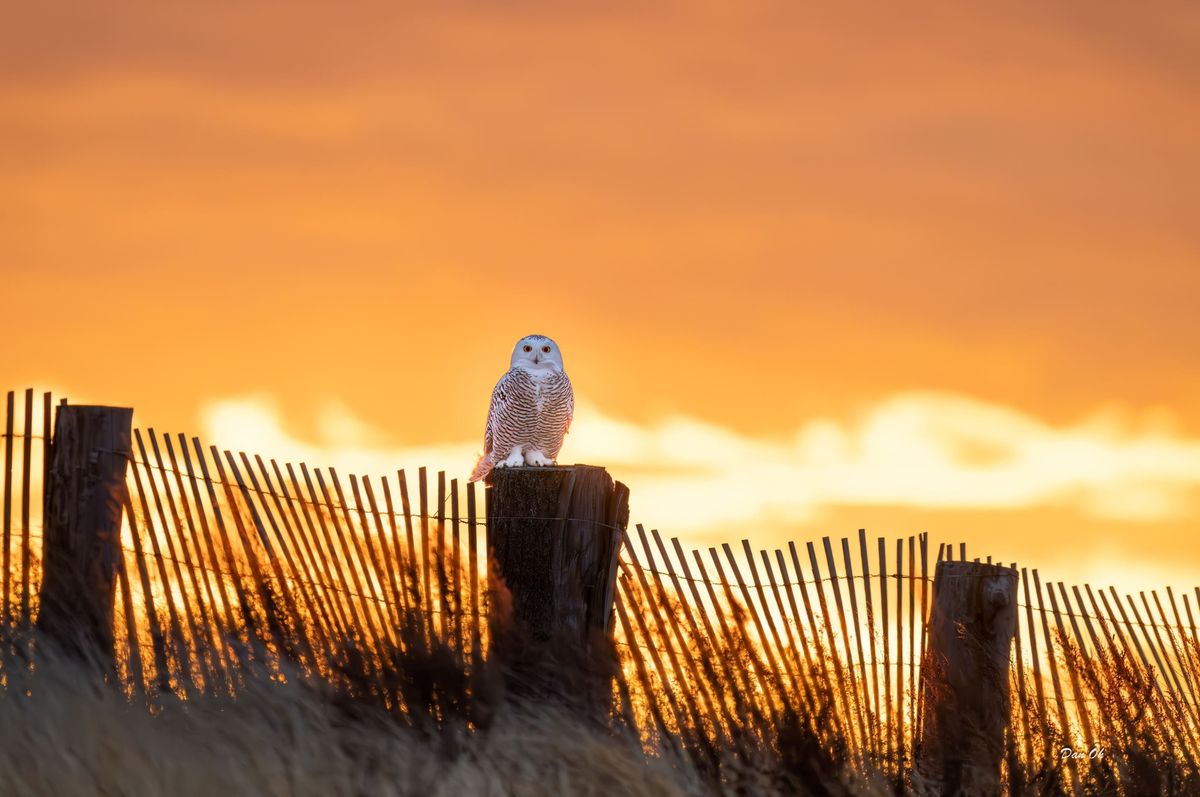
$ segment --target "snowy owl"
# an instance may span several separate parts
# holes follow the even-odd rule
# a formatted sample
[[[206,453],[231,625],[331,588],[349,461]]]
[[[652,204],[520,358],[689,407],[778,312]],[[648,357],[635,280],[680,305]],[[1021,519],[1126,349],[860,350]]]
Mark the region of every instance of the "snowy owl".
[[[541,335],[529,335],[517,342],[511,357],[510,368],[498,382],[493,391],[485,430],[484,451],[471,476],[470,481],[486,479],[493,468],[526,465],[542,466],[554,464],[572,419],[573,409],[573,393],[571,383],[564,370],[559,348],[553,340]]]

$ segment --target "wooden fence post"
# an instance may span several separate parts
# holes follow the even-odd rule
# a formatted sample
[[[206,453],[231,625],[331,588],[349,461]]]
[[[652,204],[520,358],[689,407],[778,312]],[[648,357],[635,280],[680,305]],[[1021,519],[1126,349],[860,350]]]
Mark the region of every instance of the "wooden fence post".
[[[1005,748],[1005,731],[1009,724],[1009,649],[1016,630],[1016,570],[1003,566],[961,561],[942,561],[937,565],[927,650],[921,666],[924,700],[924,725],[918,753],[918,772],[934,793],[996,795],[1000,794],[1000,768]]]
[[[493,601],[512,613],[502,618],[493,610],[493,644],[507,664],[528,675],[531,667],[529,644],[544,654],[548,643],[559,664],[568,664],[562,659],[579,657],[578,663],[593,660],[598,640],[607,636],[612,624],[618,554],[628,519],[628,488],[597,466],[496,468],[487,501],[487,539],[492,577],[505,586],[512,601]],[[534,689],[553,688],[543,676]],[[525,651],[511,649],[512,641],[519,640]],[[550,674],[553,681],[565,673]]]
[[[132,408],[69,405],[58,408],[52,459],[46,491],[44,527],[43,575],[37,628],[70,654],[96,661],[109,672],[114,664],[114,579],[120,550],[120,536],[126,472],[131,450]]]

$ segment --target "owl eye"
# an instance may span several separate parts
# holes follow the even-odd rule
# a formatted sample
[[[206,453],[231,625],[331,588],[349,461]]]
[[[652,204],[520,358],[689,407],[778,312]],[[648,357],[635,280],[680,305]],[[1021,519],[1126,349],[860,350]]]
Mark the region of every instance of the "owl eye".
[[[532,346],[528,345],[523,346],[523,351],[527,353],[532,351]]]
[[[542,347],[542,352],[545,353],[550,353],[551,349],[551,347],[547,345]]]

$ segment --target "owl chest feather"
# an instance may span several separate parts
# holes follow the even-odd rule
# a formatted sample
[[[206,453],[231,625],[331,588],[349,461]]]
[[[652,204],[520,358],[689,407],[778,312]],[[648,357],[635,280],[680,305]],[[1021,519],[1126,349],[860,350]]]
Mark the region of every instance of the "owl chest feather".
[[[544,389],[544,379],[539,379],[535,378],[533,381],[533,400],[535,411],[539,416],[544,412],[546,401],[546,392]]]
[[[571,387],[566,375],[560,372],[545,374],[530,373],[516,368],[506,380],[503,401],[504,408],[495,430],[500,449],[520,445],[536,447],[548,453],[557,451],[570,418]]]

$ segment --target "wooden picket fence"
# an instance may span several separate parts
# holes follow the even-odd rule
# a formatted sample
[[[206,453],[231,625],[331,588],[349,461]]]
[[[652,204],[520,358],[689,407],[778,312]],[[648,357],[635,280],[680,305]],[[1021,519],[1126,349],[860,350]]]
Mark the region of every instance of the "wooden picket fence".
[[[314,677],[400,707],[406,699],[392,677],[406,657],[438,647],[450,653],[469,679],[488,659],[489,590],[483,489],[419,469],[413,486],[406,471],[372,479],[205,447],[196,438],[135,430],[121,542],[115,619],[118,677],[130,695],[154,699],[235,692],[248,677]],[[921,671],[937,562],[968,557],[963,542],[932,544],[927,534],[895,538],[858,536],[759,550],[751,542],[696,550],[638,525],[627,533],[619,564],[614,641],[621,665],[614,689],[614,721],[627,723],[651,746],[749,751],[775,742],[777,728],[792,722],[829,746],[842,745],[854,764],[900,778],[912,766],[924,719]],[[1115,590],[1044,582],[1037,570],[1021,569],[1018,633],[1012,651],[1010,767],[1043,768],[1063,748],[1120,747],[1147,716],[1194,769],[1200,745],[1200,645],[1189,595],[1157,590],[1122,596]],[[22,406],[8,393],[4,435],[2,628],[28,628],[37,616],[41,571],[41,491],[50,457],[52,396],[25,391]],[[1094,761],[1070,760],[1072,779]]]

